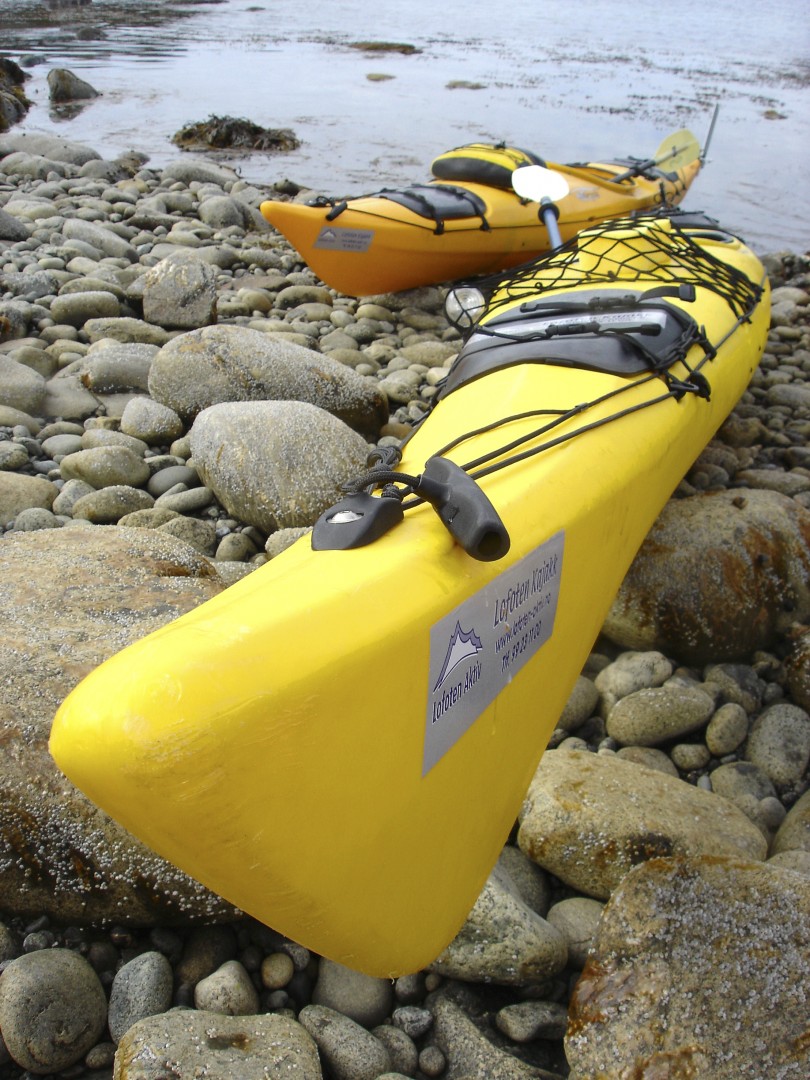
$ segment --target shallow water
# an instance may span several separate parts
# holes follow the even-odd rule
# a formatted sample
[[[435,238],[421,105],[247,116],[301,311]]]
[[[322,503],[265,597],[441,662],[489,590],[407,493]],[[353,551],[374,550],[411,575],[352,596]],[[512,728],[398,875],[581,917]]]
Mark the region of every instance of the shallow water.
[[[774,0],[770,3],[682,0],[678,5],[654,5],[651,0],[547,0],[500,9],[478,0],[441,7],[425,0],[333,0],[327,5],[302,5],[236,0],[198,4],[110,0],[61,4],[54,0],[0,0],[0,49],[31,72],[26,91],[35,104],[18,130],[50,132],[87,143],[109,158],[129,149],[141,150],[157,168],[180,155],[169,138],[185,124],[215,115],[247,118],[266,127],[291,127],[302,141],[300,149],[284,154],[222,158],[253,182],[268,183],[286,177],[333,195],[367,192],[381,186],[425,180],[435,154],[468,141],[503,139],[557,161],[652,155],[668,132],[688,126],[703,142],[716,101],[721,107],[706,166],[684,204],[710,213],[761,251],[810,249],[810,26],[804,0]],[[51,67],[69,67],[103,94],[69,117],[49,108],[46,76]],[[417,52],[374,52],[353,47],[365,41],[412,44]]]

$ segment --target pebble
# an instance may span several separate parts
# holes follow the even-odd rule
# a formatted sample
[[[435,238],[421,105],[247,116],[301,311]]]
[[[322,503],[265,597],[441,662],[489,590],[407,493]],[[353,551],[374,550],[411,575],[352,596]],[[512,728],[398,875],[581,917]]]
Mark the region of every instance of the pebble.
[[[142,457],[126,446],[109,445],[80,450],[64,457],[60,463],[60,473],[63,479],[73,479],[82,480],[95,489],[123,485],[139,488],[146,483],[150,475],[149,469]]]
[[[751,666],[742,664],[708,665],[704,672],[704,679],[707,689],[714,685],[720,689],[724,701],[739,704],[749,715],[761,707],[766,685]]]
[[[493,870],[458,935],[430,966],[429,970],[452,978],[475,982],[484,980],[505,985],[524,985],[559,973],[565,966],[568,958],[565,938],[552,924],[539,916],[526,905],[505,869],[500,865]]]
[[[38,1074],[59,1072],[79,1062],[104,1033],[107,1019],[107,998],[98,977],[87,961],[76,953],[67,949],[45,948],[19,956],[5,966],[0,983],[0,1028],[6,1048],[17,1064]]]
[[[193,1075],[202,1058],[210,1075],[281,1078],[293,1063],[304,1080],[323,1080],[316,1042],[334,1080],[380,1075],[514,1078],[563,1076],[566,982],[584,963],[606,917],[638,931],[652,906],[637,916],[622,915],[623,884],[637,859],[672,852],[758,862],[770,840],[770,872],[809,873],[808,713],[790,688],[803,686],[800,669],[785,683],[779,641],[768,665],[750,649],[675,659],[668,648],[608,641],[574,688],[558,727],[581,747],[570,783],[586,797],[580,820],[530,826],[539,781],[532,787],[519,832],[527,853],[510,843],[453,948],[450,966],[388,982],[359,978],[252,923],[98,932],[0,916],[0,1066],[43,1074],[15,1033],[30,1017],[16,987],[46,996],[55,985],[67,1035],[56,1048],[43,1028],[37,1036],[50,1072],[110,1070],[115,1053],[118,1080],[158,1080],[141,1061],[169,1061],[179,1075]],[[348,451],[330,442],[328,457],[345,452],[352,472],[384,430],[401,435],[418,416],[458,347],[441,312],[441,289],[352,301],[320,285],[282,240],[250,231],[258,199],[226,168],[189,158],[127,178],[86,148],[79,154],[101,177],[81,176],[68,148],[57,165],[13,159],[0,138],[0,314],[18,336],[0,343],[0,530],[34,539],[108,521],[172,532],[237,576],[306,532],[311,521],[286,528],[250,516],[268,476],[268,458],[249,456],[269,428],[244,415],[218,446],[242,449],[229,468],[253,486],[238,508],[225,500],[233,480],[214,483],[208,450],[193,446],[192,425],[204,406],[257,396],[305,401],[338,419]],[[807,259],[785,254],[767,260],[778,289],[770,353],[734,414],[695,466],[674,504],[717,485],[762,506],[763,519],[792,522],[780,540],[796,573],[789,581],[794,611],[780,611],[779,634],[807,611],[805,554],[797,544],[801,511],[809,509]],[[501,1041],[533,1046],[533,1065],[498,1047],[475,1025],[493,988],[505,1004],[494,1014]],[[711,925],[684,950],[688,964],[705,975],[694,1000],[704,1002],[709,979]],[[203,336],[229,347],[228,378],[218,383],[216,348],[179,360]],[[311,400],[313,370],[338,379],[348,397]],[[771,913],[759,907],[746,933],[779,934]],[[97,1017],[80,1040],[69,1033],[83,1011]],[[726,898],[708,911],[719,926],[738,898]],[[315,486],[301,468],[295,497]],[[721,1044],[725,1025],[718,1019],[707,1042]],[[296,430],[292,440],[303,456],[314,453]],[[564,749],[543,759],[563,772]],[[592,857],[604,866],[584,872],[575,865]],[[167,965],[173,975],[171,1000],[165,998]],[[751,582],[745,592],[768,606]],[[649,1029],[638,1023],[632,1045]],[[641,943],[654,948],[656,928]]]
[[[96,525],[115,524],[124,516],[130,513],[151,507],[154,503],[152,496],[142,489],[127,484],[112,484],[90,493],[77,500],[72,509],[73,519],[85,519]]]
[[[408,1005],[397,1007],[392,1014],[392,1024],[402,1031],[416,1042],[429,1032],[433,1025],[433,1016],[429,1010],[421,1007]]]
[[[157,526],[160,531],[176,537],[189,545],[202,554],[210,557],[215,554],[217,544],[216,539],[216,527],[212,521],[202,521],[198,519],[178,514],[169,520]]]
[[[617,758],[639,764],[677,778],[680,772],[670,756],[662,750],[652,747],[631,745],[623,747],[617,750]]]
[[[580,969],[585,966],[604,906],[601,902],[587,897],[573,897],[556,902],[548,911],[547,921],[561,933],[567,944],[569,965]]]
[[[706,726],[714,711],[714,703],[711,697],[700,689],[667,685],[638,690],[622,698],[612,707],[607,717],[607,733],[621,744],[640,746],[654,746],[685,735]]]
[[[558,723],[558,727],[568,732],[576,732],[593,714],[600,700],[600,691],[592,680],[580,674],[574,686]]]
[[[772,854],[780,854],[795,850],[810,852],[810,789],[805,794],[801,796],[787,813],[773,841],[771,849]]]
[[[594,681],[595,686],[601,696],[605,716],[616,702],[634,692],[648,688],[661,686],[672,673],[673,665],[664,655],[656,651],[638,652],[624,652],[599,672]]]
[[[281,952],[275,952],[264,958],[260,966],[262,984],[266,989],[273,990],[281,989],[289,983],[295,972],[295,966],[292,959],[288,954]]]
[[[352,1019],[325,1006],[312,1004],[303,1008],[299,1014],[298,1020],[314,1040],[322,1057],[334,1080],[377,1080],[380,1074],[390,1070],[392,1066],[390,1054],[382,1042]]]
[[[230,960],[222,964],[218,969],[199,981],[194,988],[194,1003],[197,1010],[232,1016],[244,1016],[256,1014],[259,1009],[259,996],[249,974],[238,960]]]
[[[142,299],[144,316],[147,321],[169,329],[194,329],[216,322],[217,308],[216,269],[202,260],[194,257],[183,251],[169,254],[143,275]]]
[[[568,1009],[559,1003],[539,1000],[528,1000],[506,1006],[498,1011],[495,1018],[498,1029],[514,1042],[525,1043],[540,1039],[562,1039],[566,1033],[568,1020]]]
[[[318,975],[312,991],[312,1002],[316,1005],[323,1005],[341,1013],[368,1029],[378,1026],[391,1012],[393,1000],[393,988],[390,980],[375,978],[356,972],[341,964],[324,958],[319,964]]]
[[[715,711],[706,727],[705,738],[706,746],[712,755],[719,757],[732,753],[740,747],[746,739],[749,728],[749,716],[742,706],[733,702],[729,702]]]
[[[16,471],[28,464],[28,454],[24,446],[12,441],[4,441],[0,443],[0,470]]]
[[[193,514],[204,511],[216,501],[214,493],[208,486],[200,485],[199,481],[193,488],[183,489],[185,482],[181,485],[177,483],[155,499],[155,506],[165,510],[171,511],[181,514]]]
[[[754,722],[746,745],[745,754],[747,759],[762,769],[779,789],[790,787],[802,778],[810,761],[810,715],[798,706],[785,703],[774,705],[764,711]]]
[[[413,1076],[419,1065],[419,1051],[413,1038],[408,1035],[404,1030],[392,1023],[388,1023],[373,1028],[372,1033],[383,1045],[387,1049],[393,1070],[408,1077]]]
[[[173,992],[173,970],[167,958],[160,952],[148,951],[130,960],[116,974],[111,987],[108,1011],[108,1026],[113,1042],[118,1044],[122,1036],[138,1021],[146,1017],[166,1012],[171,1007]]]
[[[127,402],[120,417],[120,431],[151,446],[167,444],[182,436],[185,429],[182,421],[174,410],[147,397],[137,397]]]
[[[193,1077],[202,1075],[240,1080],[289,1080],[290,1075],[299,1080],[324,1080],[316,1045],[300,1023],[286,1016],[275,1014],[231,1017],[177,1007],[169,1012],[141,1020],[130,1029],[120,1042],[116,1062],[116,1080],[164,1080],[167,1074],[176,1077]]]
[[[176,465],[168,464],[165,468],[161,468],[152,474],[147,484],[147,490],[155,499],[167,493],[179,484],[183,485],[184,490],[200,486],[200,479],[196,470],[186,465]]]

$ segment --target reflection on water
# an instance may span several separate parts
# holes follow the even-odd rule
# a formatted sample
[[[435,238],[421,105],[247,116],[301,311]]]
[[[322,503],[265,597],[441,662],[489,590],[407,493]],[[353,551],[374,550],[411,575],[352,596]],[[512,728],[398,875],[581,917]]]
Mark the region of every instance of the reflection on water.
[[[685,0],[674,6],[639,5],[628,0],[550,0],[505,10],[495,19],[490,0],[438,6],[431,0],[376,0],[371,21],[369,0],[331,0],[329,5],[298,5],[259,0],[213,0],[204,3],[110,0],[66,4],[48,0],[0,0],[3,52],[24,64],[31,77],[25,88],[34,105],[20,130],[50,131],[87,143],[109,158],[132,148],[147,153],[156,168],[178,156],[170,137],[183,126],[213,115],[243,117],[265,127],[291,127],[303,144],[291,154],[225,158],[253,182],[266,184],[285,177],[334,195],[358,193],[383,186],[425,180],[431,159],[447,148],[475,140],[511,142],[558,161],[649,155],[669,132],[687,125],[703,140],[715,101],[722,105],[708,165],[687,198],[687,207],[708,211],[762,250],[810,247],[810,220],[804,210],[810,200],[810,110],[807,96],[810,31],[803,0],[737,0],[735,4]],[[68,67],[103,94],[77,112],[50,111],[46,81],[49,68]],[[413,44],[413,54],[357,49],[368,40]]]

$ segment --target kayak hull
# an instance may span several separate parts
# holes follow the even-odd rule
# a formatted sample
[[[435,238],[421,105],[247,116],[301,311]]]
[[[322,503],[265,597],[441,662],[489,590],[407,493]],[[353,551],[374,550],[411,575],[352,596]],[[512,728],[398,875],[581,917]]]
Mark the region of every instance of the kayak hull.
[[[710,401],[691,394],[661,399],[661,381],[541,364],[511,365],[464,384],[442,399],[405,445],[401,470],[414,475],[455,436],[539,406],[563,410],[591,399],[588,431],[479,480],[511,536],[509,553],[495,562],[479,561],[464,553],[425,502],[407,511],[402,522],[366,548],[313,551],[309,536],[204,605],[107,660],[68,696],[54,720],[50,749],[59,767],[88,797],[161,855],[248,913],[315,951],[373,976],[396,977],[429,964],[455,936],[497,859],[545,747],[633,556],[676,484],[744,391],[763,350],[769,319],[766,297],[747,320],[737,320],[718,296],[700,290],[691,310],[723,344],[704,369],[712,385]],[[481,432],[446,454],[459,465],[498,446],[504,431]],[[759,281],[763,268],[742,243],[729,240],[717,245],[720,257]],[[509,437],[528,432],[537,419],[508,420]],[[618,418],[609,394],[620,388],[623,414]],[[573,416],[558,431],[572,430],[583,421]]]
[[[550,249],[550,240],[535,203],[525,203],[513,191],[458,181],[453,186],[473,194],[484,205],[485,228],[479,215],[445,220],[439,232],[435,222],[390,199],[374,195],[347,201],[344,209],[335,215],[334,208],[279,200],[264,201],[260,208],[265,219],[281,232],[323,282],[348,296],[363,296],[396,291],[490,273],[518,265]],[[621,165],[593,164],[580,167],[549,165],[569,182],[570,192],[558,202],[560,234],[565,242],[587,226],[661,205],[677,206],[681,201],[701,168],[697,158],[671,173],[636,177],[617,183],[609,179],[626,171]]]

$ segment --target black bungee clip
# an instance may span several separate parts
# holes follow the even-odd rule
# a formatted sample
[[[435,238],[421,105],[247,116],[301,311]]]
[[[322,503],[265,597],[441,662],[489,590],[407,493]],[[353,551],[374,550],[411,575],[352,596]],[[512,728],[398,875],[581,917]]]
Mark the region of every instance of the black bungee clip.
[[[448,531],[467,554],[479,561],[495,561],[505,556],[510,547],[509,535],[492,503],[473,478],[459,466],[441,456],[428,459],[423,474],[414,477],[384,469],[373,470],[361,483],[364,487],[370,478],[376,486],[389,485],[379,497],[364,491],[355,492],[323,513],[313,527],[311,542],[313,550],[348,550],[372,543],[402,520],[404,513],[401,503],[402,491],[393,487],[396,482],[405,482],[408,490],[431,505]]]

